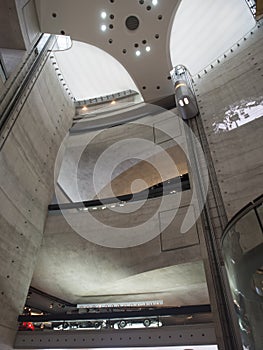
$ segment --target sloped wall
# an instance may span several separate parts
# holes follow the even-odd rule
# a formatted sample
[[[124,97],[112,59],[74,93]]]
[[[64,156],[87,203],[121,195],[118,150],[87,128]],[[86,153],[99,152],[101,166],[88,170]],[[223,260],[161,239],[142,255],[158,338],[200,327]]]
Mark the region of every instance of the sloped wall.
[[[252,34],[231,52],[226,59],[203,75],[200,79],[196,79],[196,92],[199,104],[201,115],[209,145],[227,214],[229,219],[239,210],[251,200],[263,193],[263,159],[262,155],[263,143],[263,42],[263,27],[254,29]]]

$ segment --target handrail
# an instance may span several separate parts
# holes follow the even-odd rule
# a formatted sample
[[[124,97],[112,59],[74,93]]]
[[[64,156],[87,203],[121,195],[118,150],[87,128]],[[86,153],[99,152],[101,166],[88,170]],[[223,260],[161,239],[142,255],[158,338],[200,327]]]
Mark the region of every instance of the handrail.
[[[0,118],[0,132],[6,124],[12,111],[13,111],[20,100],[28,84],[31,80],[32,76],[35,72],[40,62],[43,57],[48,51],[49,46],[55,36],[43,34],[31,51],[27,58],[16,75],[12,80],[8,88],[2,96],[0,101],[3,106],[4,100],[11,92],[11,96],[5,102],[4,110]],[[14,87],[15,82],[19,85],[15,89],[15,91],[11,91]],[[30,61],[29,68],[27,66]]]
[[[226,237],[230,229],[243,217],[247,214],[247,213],[263,204],[263,194],[261,195],[251,202],[250,202],[236,213],[228,223],[224,230],[221,240],[221,244],[223,245],[224,240]]]
[[[122,204],[128,202],[140,201],[140,200],[156,198],[164,195],[173,194],[175,190],[180,191],[184,191],[190,189],[190,184],[188,174],[185,174],[180,177],[175,178],[158,184],[140,192],[134,194],[130,194],[109,198],[89,200],[89,201],[65,203],[57,204],[51,204],[47,207],[49,211],[55,211],[73,209],[80,209],[91,208],[100,206],[104,206],[108,204],[115,204],[120,203]]]
[[[75,101],[75,107],[79,108],[84,106],[83,105],[87,106],[92,106],[96,105],[110,102],[114,100],[118,100],[122,99],[139,94],[137,91],[130,89],[129,90],[125,90],[118,92],[102,96],[100,96],[88,99],[80,100]]]
[[[20,67],[17,73],[12,78],[9,83],[9,85],[8,87],[0,97],[0,103],[2,103],[6,96],[8,94],[12,87],[15,82],[20,78],[20,80],[24,79],[23,78],[22,76],[20,77],[19,76],[23,74],[23,70],[24,68],[28,63],[32,57],[32,55],[34,59],[38,53],[37,47],[42,40],[43,42],[44,35],[46,36],[48,41],[52,35],[47,34],[42,34],[27,56],[26,58]]]

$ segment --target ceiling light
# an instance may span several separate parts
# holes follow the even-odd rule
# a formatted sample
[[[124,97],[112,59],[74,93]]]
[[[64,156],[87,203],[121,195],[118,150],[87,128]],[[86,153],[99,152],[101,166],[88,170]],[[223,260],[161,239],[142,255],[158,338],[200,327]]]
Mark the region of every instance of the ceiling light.
[[[146,46],[146,48],[145,48],[148,53],[151,49],[150,46]]]
[[[116,103],[115,99],[114,101],[113,99],[111,102],[111,105],[115,105]]]
[[[107,13],[104,11],[102,12],[101,13],[101,18],[104,19],[107,17]]]
[[[140,56],[141,54],[140,50],[138,50],[135,52],[136,56]]]
[[[185,104],[188,105],[189,104],[189,100],[186,96],[184,99]]]
[[[158,0],[152,0],[152,5],[155,6],[158,4]]]
[[[82,111],[87,111],[88,109],[88,107],[84,105],[82,108]]]
[[[107,27],[104,23],[102,26],[101,24],[101,29],[102,31],[106,31]]]

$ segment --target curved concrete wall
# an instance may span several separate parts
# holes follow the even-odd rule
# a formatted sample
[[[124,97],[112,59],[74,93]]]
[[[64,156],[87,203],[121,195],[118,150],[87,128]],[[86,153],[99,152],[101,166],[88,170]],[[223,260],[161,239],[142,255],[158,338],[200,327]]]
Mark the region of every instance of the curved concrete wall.
[[[54,163],[60,143],[70,127],[74,111],[73,104],[66,93],[62,88],[49,58],[32,89],[19,114],[18,118],[1,150],[0,159],[0,200],[1,204],[0,211],[0,224],[1,228],[0,247],[0,346],[3,350],[12,346],[13,338],[17,328],[17,315],[21,312],[24,305],[31,280],[38,250],[41,243],[47,211],[47,207],[53,194],[53,171]]]
[[[229,52],[228,57],[215,67],[209,70],[207,74],[196,80],[196,89],[201,115],[209,145],[226,211],[229,219],[239,210],[250,201],[254,199],[263,192],[263,159],[262,155],[263,141],[262,135],[263,131],[263,38],[263,27],[258,28],[232,52]]]

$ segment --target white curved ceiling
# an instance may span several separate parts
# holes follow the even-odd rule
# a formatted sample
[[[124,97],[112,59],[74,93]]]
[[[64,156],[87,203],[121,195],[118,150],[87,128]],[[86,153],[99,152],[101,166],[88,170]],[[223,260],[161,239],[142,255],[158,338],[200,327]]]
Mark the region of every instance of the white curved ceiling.
[[[59,51],[55,52],[56,60],[66,82],[74,96],[77,100],[81,100],[110,94],[130,89],[138,91],[137,87],[127,71],[115,58],[106,52],[92,45],[77,41],[73,41],[71,49],[64,51]]]
[[[248,32],[254,27],[255,21],[247,5],[245,0],[229,0],[225,1],[219,0],[183,0],[180,5],[175,16],[171,33],[170,48],[171,57],[173,66],[180,64],[185,65],[194,76],[230,48]]]
[[[173,22],[170,41],[170,52],[172,65],[185,64],[194,76],[227,50],[253,28],[255,22],[245,1],[246,0],[230,0],[222,2],[222,0],[183,0],[180,4]],[[126,69],[134,74],[132,65],[136,66],[135,59],[127,63],[126,68],[115,58],[105,51],[94,46],[73,40],[73,46],[69,51],[56,52],[56,57],[66,82],[70,88],[77,100],[91,98],[129,89],[139,90]],[[139,75],[155,75],[161,61],[158,53],[154,52],[156,60],[154,65],[152,61],[142,67]],[[98,34],[90,33],[96,43],[95,37],[99,38]],[[169,53],[169,34],[166,40]],[[116,26],[119,19],[114,18]]]

